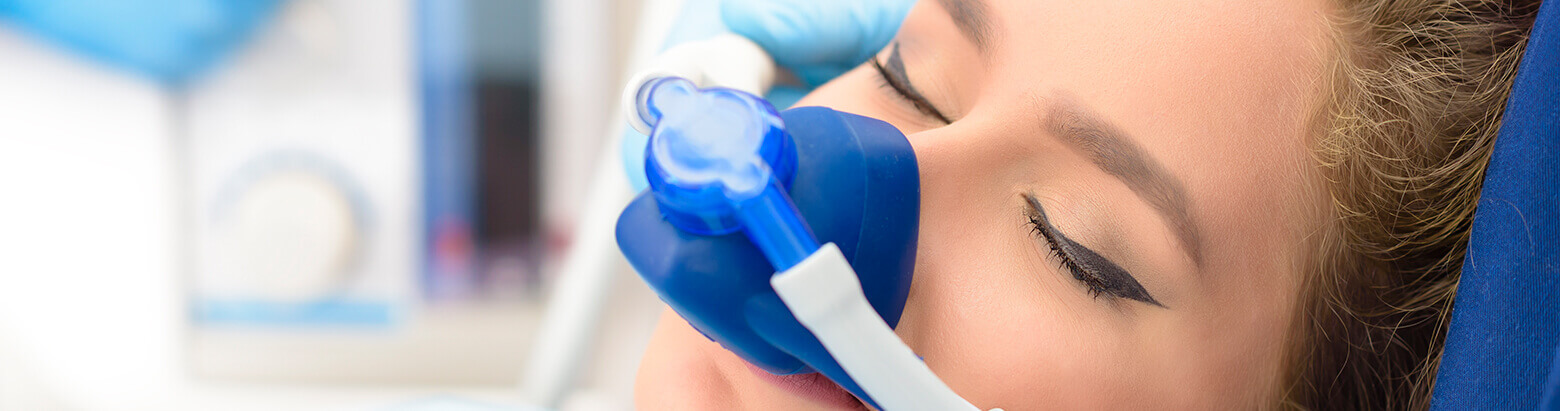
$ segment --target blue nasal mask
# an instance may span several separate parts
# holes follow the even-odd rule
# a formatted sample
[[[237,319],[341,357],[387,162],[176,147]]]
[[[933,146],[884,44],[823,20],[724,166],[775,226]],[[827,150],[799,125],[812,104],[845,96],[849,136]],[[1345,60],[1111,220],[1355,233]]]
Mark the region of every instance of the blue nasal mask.
[[[911,283],[918,226],[919,180],[914,153],[904,135],[886,122],[820,107],[797,108],[778,113],[766,100],[744,92],[722,88],[700,89],[680,78],[668,77],[647,82],[640,90],[637,116],[653,127],[645,156],[645,169],[651,189],[632,202],[619,219],[616,236],[623,253],[661,298],[701,333],[755,365],[778,375],[819,371],[859,397],[871,400],[787,308],[770,285],[770,278],[818,250],[819,244],[834,243],[854,268],[869,305],[890,327],[898,323]]]

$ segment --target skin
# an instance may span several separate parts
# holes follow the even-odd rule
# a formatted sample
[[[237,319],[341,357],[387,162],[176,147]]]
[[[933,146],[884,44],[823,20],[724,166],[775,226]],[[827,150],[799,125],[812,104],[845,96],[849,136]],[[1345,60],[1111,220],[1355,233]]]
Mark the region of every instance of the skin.
[[[1320,79],[1327,54],[1328,6],[1320,0],[1081,1],[991,0],[979,3],[920,1],[878,61],[887,62],[896,46],[907,79],[950,124],[922,111],[892,90],[869,63],[817,89],[798,105],[818,105],[886,120],[907,134],[918,155],[922,186],[920,238],[914,281],[897,334],[954,390],[978,406],[1011,409],[1217,409],[1267,407],[1279,398],[1285,352],[1301,283],[1297,268],[1306,235],[1320,222],[1308,212],[1323,202],[1306,146],[1309,122],[1324,91]],[[811,409],[821,407],[758,378],[739,358],[702,337],[669,310],[662,318],[640,370],[635,396],[640,409]],[[1032,230],[1027,195],[1038,200],[1054,230],[1126,270],[1161,306],[1105,293],[1096,295],[1069,271]],[[1116,146],[1084,144],[1067,130],[1081,121],[1121,136]],[[1139,152],[1147,168],[1124,167],[1101,158],[1101,147]],[[955,22],[948,10],[977,17]],[[1168,192],[1179,192],[1180,202],[1166,200]]]

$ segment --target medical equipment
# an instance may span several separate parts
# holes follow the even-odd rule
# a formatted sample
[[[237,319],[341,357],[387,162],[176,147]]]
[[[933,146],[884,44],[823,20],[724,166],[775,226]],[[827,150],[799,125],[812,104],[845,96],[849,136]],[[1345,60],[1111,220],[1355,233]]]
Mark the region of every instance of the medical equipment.
[[[1492,409],[1527,409],[1560,410],[1560,110],[1560,2],[1548,1],[1541,6],[1519,69],[1486,173],[1442,357],[1433,394],[1433,410]]]
[[[538,2],[294,0],[283,3],[275,18],[227,66],[188,84],[177,97],[177,142],[185,160],[178,174],[186,182],[188,269],[184,288],[188,367],[200,377],[298,382],[505,384],[512,382],[538,318],[541,200],[538,55],[541,30],[528,31],[524,18],[537,19]]]
[[[815,87],[861,64],[889,43],[915,0],[867,0],[843,2],[832,0],[704,0],[688,2],[668,44],[673,45],[647,63],[629,83],[640,84],[649,76],[667,75],[687,78],[699,85],[716,84],[764,96],[778,108],[788,107]],[[637,133],[624,133],[621,143],[622,160],[631,186],[637,191],[649,187],[643,172],[644,149],[649,129],[628,116]],[[780,82],[772,66],[780,66],[796,78]],[[633,113],[632,96],[623,96],[625,113]],[[759,80],[757,89],[749,78]],[[710,10],[719,9],[718,17]]]
[[[920,188],[913,153],[903,135],[887,123],[823,108],[794,109],[781,114],[753,94],[725,88],[700,88],[688,80],[674,77],[655,77],[628,86],[639,124],[652,125],[645,166],[652,190],[630,205],[618,222],[618,241],[626,256],[667,303],[704,334],[761,368],[781,375],[818,370],[871,405],[890,410],[976,409],[945,386],[890,330],[902,309],[912,270]],[[807,221],[825,222],[830,232],[814,237]],[[814,200],[805,210],[786,193]],[[752,243],[721,235],[741,231]],[[844,186],[856,189],[830,191]]]
[[[372,9],[346,1],[301,1],[287,3],[227,67],[188,85],[180,94],[180,140],[185,163],[180,172],[188,194],[189,282],[186,288],[194,365],[199,373],[224,375],[236,356],[207,355],[236,346],[215,335],[238,331],[265,335],[267,330],[384,330],[399,327],[415,290],[410,256],[417,237],[416,228],[399,222],[412,216],[416,189],[408,172],[416,162],[413,90],[402,83],[412,72],[409,43],[390,43],[390,47],[369,47],[366,39],[412,37],[408,26],[399,21],[413,15],[408,1]]]

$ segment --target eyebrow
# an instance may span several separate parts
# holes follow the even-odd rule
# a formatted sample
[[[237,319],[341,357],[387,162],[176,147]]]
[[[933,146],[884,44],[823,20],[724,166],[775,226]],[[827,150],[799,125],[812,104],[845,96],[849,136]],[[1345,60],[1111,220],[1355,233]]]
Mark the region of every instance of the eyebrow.
[[[979,50],[984,51],[989,47],[994,24],[990,17],[989,9],[983,0],[939,0],[940,4],[950,16],[955,24],[963,33]]]
[[[1045,122],[1047,130],[1087,157],[1100,169],[1121,180],[1141,199],[1149,204],[1169,223],[1182,247],[1196,265],[1201,266],[1202,260],[1200,233],[1189,211],[1190,203],[1182,181],[1175,177],[1144,149],[1117,127],[1069,98],[1061,98],[1051,105]]]

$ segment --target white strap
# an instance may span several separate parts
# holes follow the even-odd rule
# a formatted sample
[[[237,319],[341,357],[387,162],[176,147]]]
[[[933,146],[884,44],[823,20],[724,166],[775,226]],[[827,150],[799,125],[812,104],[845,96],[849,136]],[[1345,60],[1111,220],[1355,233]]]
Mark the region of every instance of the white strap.
[[[771,284],[788,308],[822,343],[827,350],[861,388],[886,411],[912,411],[979,410],[952,391],[904,344],[867,302],[856,274],[836,246],[829,242],[796,266],[771,278]]]

